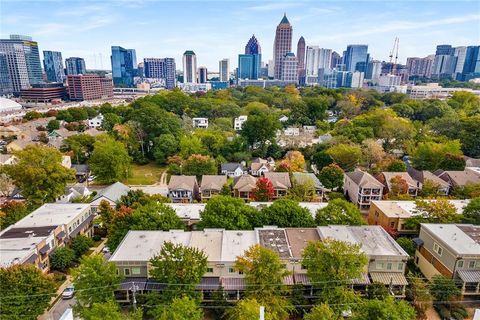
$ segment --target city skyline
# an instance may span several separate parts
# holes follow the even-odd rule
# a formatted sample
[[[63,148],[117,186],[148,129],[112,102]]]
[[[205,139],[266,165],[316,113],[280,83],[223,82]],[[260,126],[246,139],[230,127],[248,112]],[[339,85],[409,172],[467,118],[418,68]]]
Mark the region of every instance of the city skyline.
[[[480,36],[480,29],[472,27],[480,18],[478,11],[471,10],[476,4],[469,1],[447,2],[400,3],[396,2],[340,2],[319,4],[311,2],[264,2],[260,4],[252,2],[208,2],[180,4],[182,12],[187,16],[205,16],[209,18],[200,20],[190,19],[189,24],[182,26],[173,13],[179,11],[179,4],[171,2],[143,1],[118,1],[99,3],[80,1],[73,4],[67,1],[53,2],[28,2],[29,6],[22,6],[20,1],[2,3],[2,38],[8,38],[8,34],[27,34],[38,42],[40,51],[61,51],[63,57],[77,56],[85,58],[88,69],[110,69],[110,46],[119,46],[136,49],[138,61],[142,61],[144,57],[172,57],[179,62],[185,50],[193,50],[197,54],[198,64],[206,66],[208,70],[218,71],[218,61],[226,57],[235,62],[238,54],[242,52],[245,43],[254,33],[262,47],[262,56],[264,63],[272,59],[275,30],[285,11],[293,29],[293,47],[303,35],[307,46],[317,45],[322,48],[328,48],[341,53],[348,44],[368,44],[371,57],[380,60],[387,60],[396,35],[400,38],[399,62],[406,63],[406,57],[421,57],[435,53],[436,44],[448,44],[459,46],[476,44]],[[400,5],[403,13],[398,14]]]

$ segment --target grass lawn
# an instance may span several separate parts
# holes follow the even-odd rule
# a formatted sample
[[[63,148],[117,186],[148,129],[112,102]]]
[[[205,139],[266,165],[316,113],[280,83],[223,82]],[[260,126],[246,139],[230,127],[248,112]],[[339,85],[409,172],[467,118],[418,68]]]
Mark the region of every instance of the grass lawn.
[[[133,164],[129,173],[129,178],[121,182],[126,184],[133,185],[150,185],[155,183],[159,181],[162,172],[166,169],[152,163],[150,163],[145,165],[141,165]]]

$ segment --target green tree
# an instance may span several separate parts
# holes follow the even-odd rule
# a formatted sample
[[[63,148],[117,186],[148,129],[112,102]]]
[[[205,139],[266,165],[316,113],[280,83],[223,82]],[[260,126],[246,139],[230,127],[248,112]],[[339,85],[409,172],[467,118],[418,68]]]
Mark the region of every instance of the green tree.
[[[3,204],[0,210],[0,229],[4,229],[20,220],[26,216],[30,213],[30,211],[25,204],[21,202],[12,201],[8,201]]]
[[[407,253],[410,257],[413,257],[415,254],[416,249],[416,245],[415,244],[411,238],[404,237],[400,237],[396,239],[396,241]]]
[[[464,223],[468,223],[476,225],[480,225],[480,197],[478,197],[471,200],[470,201],[464,209],[463,212],[463,221]]]
[[[441,143],[427,142],[422,142],[418,144],[412,155],[412,162],[414,167],[419,170],[427,170],[434,171],[438,169],[442,169],[446,170],[449,168],[442,168],[441,165],[445,160],[447,154],[454,155],[462,156],[461,145],[458,140],[452,140]]]
[[[54,119],[53,119],[49,121],[46,127],[49,132],[60,129],[60,122],[58,120]]]
[[[442,160],[438,166],[444,170],[458,171],[462,171],[465,169],[466,163],[465,159],[464,159],[463,155],[459,154],[455,154],[447,153]]]
[[[43,314],[44,310],[49,306],[51,297],[55,295],[55,285],[53,281],[49,276],[44,274],[33,265],[15,265],[7,268],[0,268],[0,318],[5,319],[22,319],[35,320],[39,315]]]
[[[372,299],[374,300],[364,300],[362,304],[358,306],[356,310],[352,319],[357,320],[374,319],[397,320],[416,320],[416,314],[415,309],[411,306],[405,301],[401,300],[397,301],[392,297],[388,297],[383,300]]]
[[[131,159],[124,145],[120,142],[116,141],[112,138],[106,135],[99,135],[94,145],[94,149],[89,161],[89,164],[93,174],[97,176],[97,181],[104,183],[112,183],[127,178],[129,169],[130,169]]]
[[[323,303],[313,307],[310,312],[305,315],[303,319],[306,320],[338,320],[341,318],[337,316],[336,316],[334,312],[329,306],[328,304]]]
[[[430,285],[430,292],[432,296],[434,301],[439,301],[443,303],[447,301],[452,302],[457,298],[461,296],[461,291],[456,285],[454,280],[445,276],[441,275],[436,275],[432,277]]]
[[[288,199],[279,199],[275,201],[271,205],[266,207],[261,210],[261,218],[265,225],[275,225],[279,227],[314,227],[315,223],[313,218],[309,210],[300,206],[298,202]]]
[[[349,202],[342,199],[335,199],[330,201],[326,207],[318,210],[315,218],[315,222],[319,225],[361,225],[365,223],[362,217],[361,213],[357,207],[353,204]]]
[[[462,149],[467,156],[474,157],[480,157],[480,141],[478,138],[480,135],[480,116],[478,113],[477,115],[463,118],[460,122],[460,127],[459,138],[462,145]]]
[[[462,219],[462,215],[457,213],[457,208],[446,199],[437,199],[432,201],[418,200],[415,202],[417,215],[407,219],[405,223],[405,227],[412,230],[420,230],[420,223],[457,223]]]
[[[387,287],[382,283],[374,282],[370,284],[368,284],[366,289],[368,298],[371,299],[385,300],[388,296],[389,297],[390,293]]]
[[[303,201],[308,202],[313,201],[313,199],[317,198],[315,186],[313,180],[306,180],[301,182],[293,180],[292,182],[292,186],[289,191],[287,197],[293,200],[301,202]]]
[[[155,160],[158,164],[166,164],[168,158],[176,153],[179,149],[178,142],[174,135],[170,134],[162,134],[154,139],[153,153]]]
[[[152,312],[156,320],[204,320],[203,310],[198,306],[196,301],[186,296],[179,298],[174,298],[170,304],[158,307]]]
[[[65,271],[71,264],[74,261],[75,257],[75,252],[71,248],[65,247],[60,247],[59,249],[58,247],[50,257],[50,264],[53,269],[61,271]]]
[[[65,168],[62,164],[62,155],[56,149],[37,145],[29,145],[24,149],[15,153],[17,160],[14,164],[6,166],[6,173],[13,179],[16,186],[22,191],[22,195],[27,199],[27,201],[36,205],[40,205],[46,202],[54,202],[56,198],[63,194],[68,180],[73,180],[75,176],[73,170]]]
[[[223,228],[229,230],[249,230],[258,225],[253,225],[254,220],[253,217],[259,214],[258,210],[246,204],[243,200],[229,196],[213,196],[207,203],[204,210],[200,213],[201,219],[199,226],[201,228]]]
[[[391,172],[405,172],[407,171],[407,167],[404,161],[403,161],[399,159],[394,159],[390,161],[389,161],[386,166],[385,165],[384,171]]]
[[[278,129],[281,127],[280,123],[276,117],[272,114],[263,113],[256,115],[249,115],[247,121],[243,124],[242,128],[241,135],[244,136],[250,146],[253,147],[258,144],[262,149],[266,142],[267,141],[273,141],[275,137],[276,131]]]
[[[207,153],[205,146],[203,146],[202,142],[199,137],[194,135],[189,136],[185,136],[181,137],[180,142],[180,153],[179,151],[180,156],[184,159],[186,159],[192,155],[197,154],[206,155]]]
[[[91,307],[83,309],[82,315],[82,319],[87,320],[102,320],[106,319],[119,320],[124,320],[125,318],[120,311],[118,304],[114,301],[106,301],[108,302],[98,303],[97,302],[93,303]]]
[[[326,152],[333,160],[336,163],[345,171],[350,171],[354,169],[361,160],[362,154],[361,148],[356,145],[342,144],[338,144],[333,146],[326,150]]]
[[[322,168],[319,174],[319,179],[323,185],[324,186],[329,189],[337,189],[343,187],[344,171],[338,165],[334,164],[331,164],[327,166]]]
[[[197,297],[195,290],[196,286],[200,283],[203,276],[207,270],[207,257],[203,251],[196,248],[179,245],[169,242],[165,242],[157,255],[153,257],[150,261],[152,268],[149,275],[158,282],[167,284],[163,297],[169,301],[175,298],[186,296],[193,298]]]
[[[428,283],[420,278],[422,275],[409,274],[407,277],[409,285],[406,291],[406,296],[409,301],[411,301],[417,312],[417,315],[425,320],[426,312],[432,305],[432,297],[428,287]]]
[[[116,270],[116,265],[112,262],[105,261],[102,255],[98,254],[90,256],[83,256],[80,260],[80,265],[71,271],[71,274],[73,278],[73,284],[76,290],[76,298],[80,308],[80,313],[92,307],[94,303],[104,303],[110,301],[114,301],[114,292],[119,286],[122,279],[121,275],[117,274]]]
[[[75,257],[78,259],[84,254],[92,247],[94,243],[92,239],[87,236],[82,235],[78,235],[73,239],[71,243],[71,247],[75,253]]]
[[[229,320],[255,320],[259,319],[260,315],[260,310],[261,304],[254,298],[247,298],[239,300],[236,304],[235,307],[227,311],[227,316]],[[268,314],[264,317],[268,320],[272,320]]]
[[[104,113],[104,118],[101,125],[104,130],[111,132],[116,124],[120,124],[122,120],[121,117],[114,113],[106,113],[105,115]]]
[[[83,163],[86,161],[93,151],[95,140],[93,136],[87,134],[81,133],[82,134],[73,135],[68,137],[63,141],[63,145],[61,149],[64,152],[72,151],[73,153],[72,161],[78,164]]]
[[[153,202],[144,206],[138,207],[133,213],[127,212],[124,214],[117,214],[114,218],[109,229],[109,234],[107,242],[108,247],[112,250],[115,250],[129,230],[158,230],[183,229],[184,225],[180,218],[176,214],[172,208],[160,203]]]
[[[198,177],[205,175],[213,175],[217,174],[217,166],[214,159],[210,158],[209,156],[205,156],[198,154],[191,154],[188,158],[183,165],[183,173],[186,175],[194,175]]]

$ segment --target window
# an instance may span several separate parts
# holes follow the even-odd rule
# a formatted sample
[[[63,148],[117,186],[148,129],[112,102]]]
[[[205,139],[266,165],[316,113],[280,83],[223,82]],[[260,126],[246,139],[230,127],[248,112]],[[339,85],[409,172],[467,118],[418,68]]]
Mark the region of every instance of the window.
[[[463,260],[459,260],[457,263],[457,268],[463,268],[464,266],[464,261]]]
[[[390,228],[392,228],[392,230],[395,226],[395,222],[393,221],[391,222],[390,223]]]
[[[377,262],[376,267],[377,270],[382,270],[384,267],[384,263],[382,262]]]
[[[229,267],[228,270],[229,273],[235,273],[235,271],[233,267]]]
[[[399,262],[397,268],[398,272],[399,271],[403,270],[404,266],[403,262]]]
[[[119,275],[120,271],[119,273],[119,269],[116,269],[116,274]]]
[[[207,273],[213,273],[213,268],[209,267],[207,269]]]
[[[141,271],[140,267],[132,267],[131,270],[132,275],[140,275]]]
[[[434,243],[433,248],[434,251],[440,256],[441,256],[443,252],[443,248],[441,247],[436,243]]]
[[[476,267],[479,268],[480,268],[480,260],[477,260],[476,263]]]
[[[128,276],[129,274],[130,276],[130,269],[129,268],[125,268],[124,271],[124,275]]]
[[[475,261],[470,261],[468,267],[469,268],[474,268],[475,266]]]
[[[387,270],[392,270],[392,263],[387,263]]]

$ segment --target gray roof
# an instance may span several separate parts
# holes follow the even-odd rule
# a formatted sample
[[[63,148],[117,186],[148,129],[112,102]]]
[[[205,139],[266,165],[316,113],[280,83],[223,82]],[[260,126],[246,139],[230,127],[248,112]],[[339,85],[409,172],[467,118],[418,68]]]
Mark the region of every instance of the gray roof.
[[[373,187],[383,188],[383,184],[367,172],[362,171],[358,170],[359,171],[348,172],[344,174],[351,179],[354,183],[361,187],[370,187],[375,186]]]
[[[455,224],[421,224],[421,230],[425,230],[434,237],[436,241],[440,242],[449,247],[450,251],[460,256],[480,256],[480,226]]]
[[[203,176],[202,177],[201,186],[202,190],[216,190],[221,191],[223,187],[226,183],[228,178],[224,175],[205,175]]]
[[[89,171],[89,166],[86,164],[72,164],[71,168],[75,170],[77,174],[87,174]]]
[[[221,171],[225,171],[232,172],[236,170],[238,168],[242,169],[240,170],[245,170],[242,164],[240,163],[230,162],[228,163],[222,163],[221,166]]]
[[[420,171],[413,168],[409,168],[407,171],[410,176],[415,180],[421,183],[425,183],[425,180],[429,180],[441,186],[442,187],[447,187],[449,186],[448,182],[445,181],[432,173],[433,172],[427,171]]]
[[[311,173],[297,172],[293,172],[292,175],[292,180],[297,183],[300,184],[304,184],[308,181],[312,181],[314,185],[315,189],[320,189],[327,190],[316,176],[315,174]]]
[[[175,189],[189,190],[193,191],[194,189],[198,184],[195,176],[185,176],[181,175],[183,176],[171,176],[170,181],[168,185],[169,190],[177,190]]]
[[[265,172],[264,175],[267,178],[271,181],[274,187],[274,188],[287,189],[291,188],[291,184],[289,174],[286,172]]]
[[[120,200],[121,196],[126,195],[127,195],[130,190],[130,188],[122,183],[121,182],[117,182],[99,191],[98,193],[92,201],[94,201],[102,197],[104,197],[114,202],[116,202]]]

